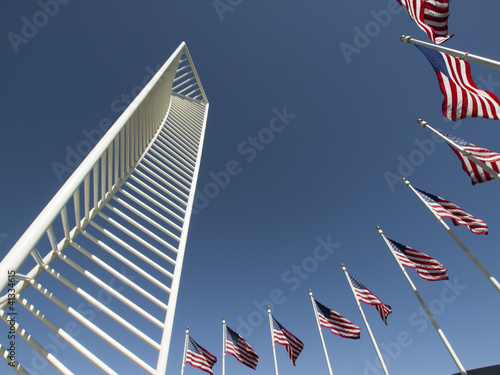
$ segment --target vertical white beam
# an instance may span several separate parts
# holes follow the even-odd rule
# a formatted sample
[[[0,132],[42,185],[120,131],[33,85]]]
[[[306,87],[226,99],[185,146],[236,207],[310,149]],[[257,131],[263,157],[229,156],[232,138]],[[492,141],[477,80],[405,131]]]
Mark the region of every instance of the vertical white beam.
[[[186,209],[180,243],[179,244],[173,281],[172,280],[171,291],[169,298],[169,306],[165,320],[165,328],[163,332],[157,366],[157,375],[165,375],[172,331],[180,283],[180,279],[182,270],[189,226],[194,202],[195,190],[201,163],[201,158],[205,133],[209,104],[207,103],[205,107],[201,138],[198,148],[198,154],[193,176],[192,185]]]

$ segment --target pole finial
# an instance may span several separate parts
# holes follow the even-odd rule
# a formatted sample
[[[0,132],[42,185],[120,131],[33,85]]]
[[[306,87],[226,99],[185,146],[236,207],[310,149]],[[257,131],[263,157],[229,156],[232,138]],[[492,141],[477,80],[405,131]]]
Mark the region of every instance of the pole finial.
[[[404,176],[402,179],[403,182],[406,182],[406,178]]]
[[[411,39],[411,36],[402,35],[400,38],[400,41],[405,42],[409,44]]]
[[[422,125],[422,127],[426,127],[428,124],[427,122],[421,119],[419,119],[418,118],[417,123]]]

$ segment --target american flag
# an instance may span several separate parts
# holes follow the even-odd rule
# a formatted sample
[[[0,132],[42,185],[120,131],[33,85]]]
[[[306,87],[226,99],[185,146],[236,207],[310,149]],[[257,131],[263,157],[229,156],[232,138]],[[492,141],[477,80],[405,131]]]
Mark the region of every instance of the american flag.
[[[417,24],[429,37],[434,42],[437,44],[441,44],[447,40],[452,36],[448,35],[448,18],[450,14],[449,11],[449,0],[397,0],[399,4],[403,6],[409,15]]]
[[[485,222],[469,214],[456,205],[438,196],[431,194],[419,189],[415,189],[419,195],[431,208],[434,213],[442,218],[450,218],[455,226],[462,225],[466,226],[475,234],[488,234],[488,229]]]
[[[304,344],[287,330],[275,319],[271,315],[272,321],[274,342],[278,343],[285,346],[293,365],[295,366],[295,362],[302,350],[303,350]]]
[[[354,339],[359,339],[361,329],[339,314],[323,305],[314,299],[316,311],[318,314],[319,321],[321,326],[330,329],[332,333],[342,337]]]
[[[226,352],[235,356],[238,361],[253,369],[256,369],[258,363],[259,357],[256,353],[246,341],[238,334],[226,326]]]
[[[460,147],[471,155],[476,158],[495,171],[500,173],[500,154],[480,147],[454,136],[442,133],[441,134]],[[458,149],[450,145],[452,149],[458,156],[462,163],[463,170],[470,176],[472,184],[480,183],[495,179],[488,172],[468,158],[467,155],[462,155]]]
[[[187,351],[186,356],[186,363],[190,364],[194,367],[198,368],[213,375],[212,368],[217,361],[217,358],[205,349],[199,345],[189,336]]]
[[[362,284],[353,277],[349,275],[350,280],[355,292],[356,297],[358,300],[370,305],[374,305],[379,312],[380,315],[385,324],[387,325],[387,318],[390,313],[392,313],[392,309],[389,305],[385,305]]]
[[[415,45],[424,55],[432,65],[438,78],[441,90],[445,98],[442,105],[442,112],[444,116],[453,121],[473,117],[482,117],[490,119],[500,119],[500,102],[496,96],[489,91],[478,89],[471,77],[469,62],[426,47]]]
[[[425,254],[390,239],[388,241],[395,254],[402,265],[416,270],[419,276],[426,280],[430,281],[445,280],[449,279],[446,268],[439,262]]]

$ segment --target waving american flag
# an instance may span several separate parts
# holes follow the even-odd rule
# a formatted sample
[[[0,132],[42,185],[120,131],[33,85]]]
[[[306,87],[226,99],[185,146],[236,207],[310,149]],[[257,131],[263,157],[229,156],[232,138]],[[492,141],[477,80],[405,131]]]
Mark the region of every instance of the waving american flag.
[[[443,43],[451,37],[448,33],[449,1],[450,0],[397,0],[399,4],[403,6],[409,15],[415,22],[429,37],[434,43],[439,44]]]
[[[392,310],[390,306],[384,304],[373,294],[362,284],[349,274],[350,281],[355,293],[357,300],[365,303],[370,305],[374,305],[378,311],[383,321],[387,326],[387,318],[390,313],[392,313]]]
[[[391,239],[387,239],[389,244],[394,252],[394,253],[403,266],[415,269],[420,277],[428,281],[445,280],[449,279],[446,268],[439,262],[427,255],[409,247],[401,244]]]
[[[461,160],[463,169],[469,176],[473,185],[491,180],[495,178],[491,174],[469,158],[469,155],[474,157],[496,172],[500,172],[500,154],[480,147],[454,136],[442,133],[441,134],[452,142],[450,146],[459,158]],[[454,145],[458,146],[466,152],[463,155]]]
[[[421,51],[431,64],[435,71],[440,85],[441,90],[445,98],[442,105],[442,112],[444,116],[453,121],[473,117],[481,117],[491,119],[500,119],[500,101],[494,94],[488,91],[477,88],[471,76],[469,63],[462,59],[425,47],[418,45],[414,45]]]
[[[359,339],[361,329],[339,314],[323,305],[319,301],[314,300],[315,309],[318,314],[319,321],[321,326],[330,329],[332,333],[342,337],[354,339]]]
[[[249,344],[237,333],[226,326],[226,352],[235,356],[238,361],[253,369],[256,369],[258,363],[259,357]]]
[[[436,215],[442,218],[450,218],[455,226],[462,225],[466,226],[475,234],[488,234],[488,229],[485,222],[473,216],[462,209],[458,206],[438,196],[431,194],[419,189],[415,189],[419,196],[423,199]]]
[[[298,338],[293,335],[280,324],[275,318],[271,316],[272,320],[273,332],[274,342],[278,343],[285,346],[293,365],[295,366],[295,362],[298,357],[303,349],[304,345]]]
[[[188,345],[186,355],[186,363],[190,364],[194,367],[198,368],[213,375],[212,368],[215,364],[217,362],[217,358],[205,349],[199,345],[189,336]]]

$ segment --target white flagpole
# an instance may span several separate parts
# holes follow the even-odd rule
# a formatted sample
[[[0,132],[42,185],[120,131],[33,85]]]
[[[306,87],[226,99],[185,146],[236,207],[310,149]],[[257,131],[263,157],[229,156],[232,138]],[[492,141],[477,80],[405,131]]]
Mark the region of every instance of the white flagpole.
[[[496,279],[492,276],[480,262],[472,253],[454,233],[448,225],[444,221],[439,215],[437,215],[424,199],[420,196],[410,183],[404,177],[403,180],[406,184],[424,204],[434,216],[437,220],[444,228],[460,247],[480,270],[487,279],[491,282],[498,292],[500,292],[500,285]]]
[[[316,310],[315,302],[313,296],[311,289],[309,289],[309,293],[313,307],[317,324],[323,348],[324,354],[326,359],[328,370],[330,375],[333,375],[328,355],[324,340],[322,333],[320,324],[318,314]]]
[[[268,311],[270,327],[271,333],[272,345],[274,361],[275,373],[275,375],[278,375],[277,359],[276,358],[275,348],[274,331],[272,321],[271,311],[269,305],[268,307]]]
[[[226,327],[225,318],[224,316],[222,321],[223,325],[223,342],[222,365],[222,375],[225,375],[225,366],[226,348]]]
[[[377,227],[380,235],[381,235],[396,261],[411,287],[413,291],[423,308],[432,324],[436,330],[453,359],[459,370],[461,375],[467,375],[467,373],[441,329],[434,318],[431,312],[423,300],[408,274],[396,255],[380,227]]]
[[[500,62],[491,59],[485,58],[480,56],[457,50],[426,42],[415,39],[410,36],[403,35],[400,39],[402,41],[419,45],[433,49],[447,54],[453,56],[469,61],[474,62],[500,71]]]
[[[348,282],[361,314],[368,331],[369,335],[371,339],[376,352],[383,369],[384,373],[387,375],[389,375],[387,368],[380,351],[374,337],[369,325],[365,316],[362,308],[356,295],[352,285],[348,274],[344,265],[345,264],[342,264],[342,268],[346,276]]]
[[[184,350],[183,359],[181,370],[181,375],[183,375],[186,362],[187,352],[188,341],[189,335],[189,327],[187,327],[186,330],[186,334]]]
[[[487,171],[490,175],[500,181],[500,174],[484,163],[478,159],[469,152],[465,150],[460,146],[455,143],[436,130],[431,127],[426,121],[419,119],[417,122],[425,128],[427,128],[451,146],[457,149],[461,154],[480,166],[482,168]]]

